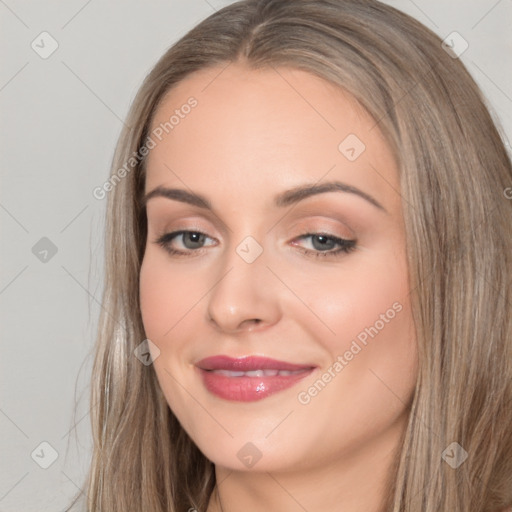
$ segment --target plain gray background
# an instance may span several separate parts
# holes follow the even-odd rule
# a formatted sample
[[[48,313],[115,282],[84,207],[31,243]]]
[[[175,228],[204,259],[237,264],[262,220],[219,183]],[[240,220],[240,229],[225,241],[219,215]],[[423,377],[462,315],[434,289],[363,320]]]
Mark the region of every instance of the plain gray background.
[[[3,40],[0,79],[2,185],[0,192],[0,222],[3,238],[0,283],[2,339],[0,413],[0,512],[31,512],[62,511],[83,483],[90,457],[89,392],[90,353],[101,307],[104,201],[93,198],[92,191],[107,180],[114,147],[130,103],[147,72],[170,45],[202,19],[231,1],[204,0],[104,1],[96,0],[40,1],[0,0],[0,32]],[[409,13],[444,38],[456,30],[469,46],[460,57],[486,94],[495,117],[502,125],[507,146],[512,134],[512,34],[512,0],[388,0],[390,4]],[[51,39],[41,32],[48,32],[59,46],[47,59],[40,56],[51,49]],[[74,417],[75,398],[79,403]]]

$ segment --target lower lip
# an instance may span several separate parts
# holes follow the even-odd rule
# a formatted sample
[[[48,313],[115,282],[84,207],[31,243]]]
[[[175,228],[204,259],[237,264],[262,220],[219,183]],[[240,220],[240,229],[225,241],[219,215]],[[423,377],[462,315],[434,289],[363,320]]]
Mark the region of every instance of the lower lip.
[[[208,391],[217,396],[226,400],[246,402],[261,400],[280,391],[290,388],[313,372],[314,368],[312,368],[302,372],[290,375],[280,376],[281,375],[262,377],[230,377],[210,371],[199,369],[203,382]]]

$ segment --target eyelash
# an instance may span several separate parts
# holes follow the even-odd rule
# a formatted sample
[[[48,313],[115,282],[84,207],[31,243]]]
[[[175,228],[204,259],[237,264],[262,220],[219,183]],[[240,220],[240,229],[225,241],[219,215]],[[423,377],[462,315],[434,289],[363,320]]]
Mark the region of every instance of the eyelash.
[[[315,257],[340,257],[353,251],[356,247],[357,240],[344,239],[325,233],[320,232],[316,233],[309,233],[301,235],[296,239],[302,239],[314,236],[323,237],[338,244],[339,248],[335,250],[323,251],[318,251],[301,248],[298,249],[305,255]],[[168,233],[165,233],[153,242],[164,248],[170,255],[178,257],[188,257],[193,253],[200,254],[204,248],[194,249],[190,249],[187,251],[180,251],[170,247],[170,242],[176,237],[185,234],[190,233],[202,235],[209,238],[206,234],[200,231],[190,230],[181,230]]]

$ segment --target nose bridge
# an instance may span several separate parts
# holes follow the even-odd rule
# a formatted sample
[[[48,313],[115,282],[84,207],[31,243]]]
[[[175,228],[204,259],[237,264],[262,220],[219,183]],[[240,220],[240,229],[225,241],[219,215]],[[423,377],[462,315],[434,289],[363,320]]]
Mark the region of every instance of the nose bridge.
[[[212,289],[208,297],[208,319],[214,322],[219,329],[226,331],[236,331],[247,325],[256,324],[260,325],[275,323],[280,314],[275,279],[267,267],[268,259],[262,244],[251,236],[246,236],[240,243],[231,247],[224,257],[222,268],[222,275]]]

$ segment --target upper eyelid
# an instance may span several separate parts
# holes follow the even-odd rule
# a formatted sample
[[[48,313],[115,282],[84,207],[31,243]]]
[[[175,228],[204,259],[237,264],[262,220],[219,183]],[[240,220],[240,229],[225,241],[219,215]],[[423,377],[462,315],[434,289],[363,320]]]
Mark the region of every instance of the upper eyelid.
[[[301,217],[292,221],[292,226],[286,230],[295,229],[299,224],[301,225],[308,222],[321,223],[325,224],[330,222],[331,223],[344,226],[344,229],[351,233],[346,235],[336,235],[333,231],[337,230],[333,227],[319,228],[315,227],[310,229],[302,226],[300,230],[317,233],[325,231],[333,236],[337,236],[341,238],[347,238],[356,237],[354,230],[344,221],[340,218],[332,218],[328,222],[325,215],[308,215],[305,217]],[[188,226],[172,228],[165,228],[166,233],[178,231],[193,231],[200,232],[210,237],[206,231],[211,231],[210,227],[204,229],[197,224],[190,227]],[[214,226],[213,230],[220,232],[222,237],[228,234],[223,222],[220,228],[216,227],[214,222],[210,219],[199,216],[201,223],[205,221],[211,226]],[[159,223],[161,216],[156,214],[154,218],[147,217],[149,224]],[[186,218],[175,221],[176,224],[189,223],[194,224],[197,220],[193,220]],[[267,232],[267,233],[280,223],[279,219]],[[227,229],[232,232],[229,226]]]
[[[292,224],[286,231],[299,230],[301,235],[306,233],[313,234],[319,234],[324,233],[330,236],[346,239],[353,239],[357,238],[356,233],[347,223],[340,219],[332,219],[327,222],[325,216],[318,215],[308,216],[305,218],[301,218],[293,221]],[[196,232],[201,233],[211,238],[216,238],[210,235],[211,227],[204,228],[194,223],[197,221],[186,218],[176,222],[177,227],[162,229],[159,231],[167,233],[173,233],[182,231],[191,232]],[[338,229],[334,227],[327,227],[328,223],[344,226],[344,230],[347,234],[337,234]],[[311,222],[324,224],[322,228],[317,226],[312,227],[303,226]],[[224,228],[224,224],[220,230],[216,226],[212,229],[220,232],[221,236],[225,236]],[[189,226],[181,224],[189,222],[193,225]],[[208,218],[206,222],[211,225],[214,225]],[[277,225],[275,223],[273,227]]]
[[[336,215],[332,211],[328,216],[311,211],[306,205],[305,210],[302,214],[296,212],[293,216],[297,215],[297,218],[293,220],[293,227],[297,224],[309,221],[316,222],[325,222],[326,217],[330,217],[332,222],[343,225],[350,234],[344,235],[333,235],[342,238],[356,238],[356,234],[349,224],[343,220],[343,216]],[[192,213],[181,218],[179,214],[180,219],[175,222],[190,222],[194,224],[195,220],[189,220],[188,217],[197,218],[202,222],[206,222],[223,236],[226,236],[233,232],[230,226],[221,219],[211,210],[207,210],[200,213]],[[167,217],[166,213],[158,211],[148,216],[148,208],[146,205],[146,217],[149,224],[156,223]],[[273,222],[271,227],[267,233],[280,223],[283,217],[279,217],[277,221]],[[167,232],[180,230],[181,228],[167,230]],[[196,231],[204,232],[201,227]],[[185,226],[184,230],[193,230]],[[323,221],[316,219],[319,217],[323,218]],[[219,227],[215,226],[219,221]],[[327,231],[331,231],[331,228],[327,228]],[[175,216],[171,213],[171,217]]]
[[[205,222],[212,226],[220,225],[214,229],[222,233],[223,236],[228,234],[228,232],[232,232],[232,228],[227,224],[212,211],[210,210],[206,210],[199,213],[194,212],[184,216],[179,215],[179,220],[176,220],[176,223],[189,222],[193,223],[197,220],[191,220],[188,218],[199,219],[201,223]],[[159,222],[169,217],[174,218],[174,214],[168,214],[163,211],[157,210],[153,213],[148,206],[146,206],[145,211],[147,222],[150,224]],[[180,230],[181,228],[167,230],[167,232],[176,231]],[[193,230],[186,227],[185,230]],[[198,229],[198,231],[203,231],[202,229]]]

